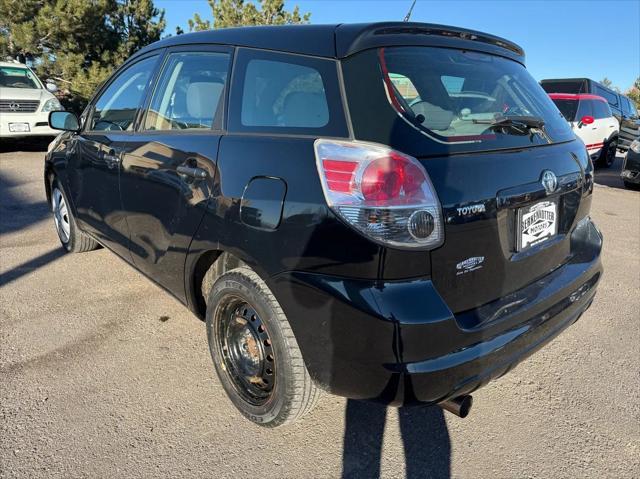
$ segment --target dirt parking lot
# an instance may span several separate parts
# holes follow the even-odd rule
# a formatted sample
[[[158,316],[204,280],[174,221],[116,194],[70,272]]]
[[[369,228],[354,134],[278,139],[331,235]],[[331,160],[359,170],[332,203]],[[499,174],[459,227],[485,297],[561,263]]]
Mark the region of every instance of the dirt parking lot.
[[[640,476],[640,192],[624,190],[618,179],[619,159],[612,171],[599,172],[594,197],[592,214],[605,236],[604,263],[605,275],[592,308],[558,339],[503,378],[474,394],[475,406],[469,418],[461,420],[436,408],[389,409],[325,395],[314,412],[295,426],[265,431],[241,418],[226,397],[214,373],[207,346],[204,325],[177,302],[105,249],[78,255],[63,255],[46,205],[41,175],[43,152],[9,151],[0,155],[0,477],[92,477],[254,477],[271,478],[360,477],[561,478],[631,478]]]

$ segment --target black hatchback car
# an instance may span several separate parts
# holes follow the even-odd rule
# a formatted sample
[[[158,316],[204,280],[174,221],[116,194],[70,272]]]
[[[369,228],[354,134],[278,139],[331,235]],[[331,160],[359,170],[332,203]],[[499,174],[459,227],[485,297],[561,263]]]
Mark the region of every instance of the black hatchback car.
[[[394,405],[438,404],[462,416],[468,412],[470,392],[502,375],[569,326],[591,305],[602,270],[600,259],[602,238],[589,216],[593,185],[593,167],[583,143],[577,140],[559,111],[525,69],[523,49],[504,39],[478,32],[443,25],[392,23],[238,28],[189,34],[165,39],[136,53],[99,90],[79,119],[69,112],[52,112],[50,126],[65,130],[52,144],[46,156],[44,178],[60,241],[69,252],[86,251],[104,245],[176,297],[206,322],[211,355],[222,385],[237,408],[252,421],[271,427],[293,421],[312,408],[320,390],[351,398],[372,400]]]

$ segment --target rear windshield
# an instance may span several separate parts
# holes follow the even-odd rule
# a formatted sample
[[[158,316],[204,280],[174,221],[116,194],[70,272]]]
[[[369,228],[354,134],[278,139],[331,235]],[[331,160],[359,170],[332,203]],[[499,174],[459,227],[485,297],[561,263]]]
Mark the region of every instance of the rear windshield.
[[[40,86],[34,75],[26,68],[14,67],[0,67],[0,87],[13,88],[35,89],[39,89]]]
[[[572,134],[567,123],[544,91],[521,64],[505,58],[482,53],[443,48],[421,47],[381,48],[378,52],[381,73],[389,100],[398,113],[409,123],[435,142],[470,150],[481,150],[507,148],[532,145],[532,137],[537,137],[534,143],[545,144],[573,139]],[[543,128],[523,128],[521,124],[509,127],[498,126],[490,123],[507,118],[533,118],[544,121]]]
[[[554,99],[553,101],[567,121],[575,121],[579,103],[578,100]]]

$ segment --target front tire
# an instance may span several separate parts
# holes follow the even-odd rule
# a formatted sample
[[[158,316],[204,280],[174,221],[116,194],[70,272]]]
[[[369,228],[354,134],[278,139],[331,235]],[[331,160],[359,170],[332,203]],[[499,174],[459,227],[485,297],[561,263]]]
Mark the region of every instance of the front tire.
[[[228,396],[240,412],[251,421],[262,426],[275,427],[294,422],[312,409],[317,401],[320,391],[313,383],[307,371],[301,353],[287,319],[279,304],[267,286],[258,275],[247,267],[239,267],[220,276],[212,286],[208,296],[206,318],[208,340],[211,354],[217,374]]]
[[[63,189],[54,177],[51,182],[51,206],[54,217],[54,222],[57,234],[62,245],[66,251],[76,253],[88,251],[98,248],[98,243],[83,233],[78,229],[67,199]]]

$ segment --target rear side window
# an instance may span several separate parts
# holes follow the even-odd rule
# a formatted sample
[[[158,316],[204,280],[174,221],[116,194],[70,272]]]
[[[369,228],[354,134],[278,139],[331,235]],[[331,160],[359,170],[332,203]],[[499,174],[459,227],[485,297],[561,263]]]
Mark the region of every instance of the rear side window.
[[[240,49],[236,63],[230,105],[229,129],[233,131],[323,135],[346,136],[347,130],[338,87],[336,63],[330,60],[244,49]]]
[[[611,110],[608,104],[602,101],[596,100],[591,101],[593,109],[593,117],[596,119],[603,119],[608,118],[612,116]]]
[[[87,129],[98,131],[129,131],[133,129],[135,117],[142,104],[147,89],[150,85],[152,75],[157,59],[157,55],[136,62],[118,75],[101,94],[95,103],[90,123]]]
[[[223,99],[229,64],[229,55],[225,53],[205,52],[182,52],[169,54],[146,114],[144,130],[183,130],[220,128]]]

